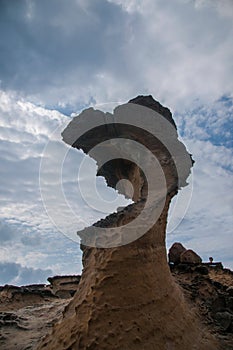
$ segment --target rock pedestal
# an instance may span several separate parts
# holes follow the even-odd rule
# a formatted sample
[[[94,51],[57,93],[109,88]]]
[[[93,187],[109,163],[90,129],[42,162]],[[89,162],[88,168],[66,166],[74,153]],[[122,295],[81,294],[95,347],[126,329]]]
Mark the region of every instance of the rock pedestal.
[[[159,162],[166,180],[166,193],[161,213],[146,233],[130,243],[106,248],[98,246],[98,238],[90,241],[92,246],[86,246],[86,230],[80,232],[83,254],[83,273],[76,293],[70,304],[66,307],[62,320],[54,326],[52,333],[43,340],[38,349],[55,350],[63,349],[124,350],[158,350],[181,350],[188,349],[207,350],[219,348],[215,341],[186,302],[180,289],[175,283],[169,269],[166,256],[165,237],[168,209],[172,197],[176,194],[180,187],[185,185],[192,163],[189,167],[182,169],[182,180],[179,184],[178,174],[173,157],[161,140],[157,139],[147,131],[130,125],[101,126],[91,130],[74,142],[73,136],[82,124],[87,113],[93,113],[93,119],[96,112],[89,110],[85,115],[74,118],[63,133],[63,140],[74,147],[83,149],[87,154],[93,146],[110,137],[127,137],[146,146]],[[135,203],[99,222],[93,227],[120,228],[133,220],[143,209],[148,196],[148,183],[146,177],[137,165],[124,159],[119,158],[102,165],[99,159],[95,158],[99,167],[98,174],[104,176],[109,186],[116,187],[117,182],[122,179],[130,180],[134,188],[133,199]],[[173,150],[177,147],[186,159],[191,159],[184,146],[179,142],[175,126],[170,111],[162,106],[150,96],[139,96],[130,101],[129,105],[136,104],[145,109],[141,116],[146,126],[146,120],[148,109],[158,112],[169,124],[172,129],[171,133],[166,135],[168,142],[173,142]],[[158,197],[155,201],[155,207],[160,199],[158,190]],[[124,238],[119,234],[116,241]],[[166,129],[160,132],[166,134]]]

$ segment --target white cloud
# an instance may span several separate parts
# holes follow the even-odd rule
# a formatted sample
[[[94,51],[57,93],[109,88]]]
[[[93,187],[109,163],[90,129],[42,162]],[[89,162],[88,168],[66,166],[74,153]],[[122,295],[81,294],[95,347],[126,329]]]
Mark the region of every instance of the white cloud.
[[[214,256],[215,260],[222,261],[225,266],[233,268],[232,251],[232,247],[230,243],[232,241],[233,213],[233,196],[232,192],[233,182],[233,173],[232,150],[228,149],[223,146],[215,146],[209,141],[185,138],[184,142],[192,153],[195,161],[193,172],[193,189],[190,204],[181,224],[172,232],[168,234],[167,243],[168,248],[174,241],[180,241],[189,248],[196,250],[206,261],[209,256]]]
[[[3,221],[1,221],[0,224],[0,239],[1,243],[7,242],[11,240],[15,237],[15,231],[8,225]]]
[[[221,159],[224,160],[224,152],[230,153],[233,145],[231,131],[233,127],[232,112],[233,114],[233,98],[224,95],[221,99],[219,99],[213,103],[205,103],[205,105],[196,104],[193,109],[186,110],[183,112],[175,111],[175,119],[179,130],[179,134],[183,135],[187,138],[192,139],[209,141],[212,144],[216,146],[222,146],[227,148],[227,150],[223,150]],[[212,158],[216,154],[212,151]],[[230,166],[229,162],[224,165],[226,166]],[[205,146],[208,147],[208,142]]]
[[[204,7],[212,8],[216,10],[218,13],[224,17],[229,17],[233,18],[233,4],[231,0],[220,0],[222,1],[216,0],[194,0],[195,6],[197,9],[201,9]],[[192,0],[185,0],[188,1],[194,1]]]
[[[57,274],[62,273],[81,273],[81,263],[79,245],[71,241],[62,234],[66,233],[68,237],[77,240],[77,231],[102,217],[106,216],[106,213],[101,213],[91,209],[83,199],[77,185],[78,167],[84,157],[83,153],[68,147],[63,141],[60,133],[69,122],[69,118],[56,111],[52,111],[42,107],[38,107],[19,98],[16,94],[0,92],[0,171],[1,179],[0,190],[1,194],[0,201],[0,239],[1,243],[0,254],[0,261],[9,263],[14,262],[33,269],[48,268]],[[112,189],[106,190],[106,183],[100,177],[97,181],[100,194],[104,193],[106,200],[114,199],[115,193]],[[41,182],[42,178],[46,180],[43,187],[47,194],[47,202],[50,212],[46,212],[41,195]],[[89,171],[87,177],[82,180],[83,191],[88,191],[89,185],[88,181]],[[65,194],[65,201],[60,200],[57,189]],[[48,142],[51,147],[51,152],[45,153],[44,149]],[[40,167],[42,159],[47,165],[42,171]],[[115,210],[116,206],[109,205],[108,212]],[[55,221],[56,227],[52,221],[51,216]],[[92,168],[93,174],[97,167]]]
[[[45,270],[29,268],[13,262],[0,262],[1,275],[0,280],[0,284],[2,285],[7,284],[20,285],[38,283],[46,283],[48,277],[51,276],[52,272],[50,269]]]
[[[0,20],[1,38],[0,74],[1,78],[0,103],[0,131],[1,151],[0,156],[2,180],[0,186],[0,218],[10,226],[8,246],[1,246],[2,259],[13,260],[25,266],[30,262],[32,268],[52,268],[56,273],[76,271],[70,260],[75,260],[80,270],[80,260],[77,256],[77,246],[58,233],[47,216],[40,198],[39,177],[39,167],[45,144],[50,140],[54,144],[53,159],[50,154],[46,171],[49,197],[55,212],[57,203],[53,172],[61,150],[67,147],[61,142],[56,143],[57,136],[52,134],[55,128],[68,122],[68,118],[51,107],[63,110],[67,114],[98,103],[100,109],[110,109],[119,102],[124,102],[139,94],[151,94],[174,111],[179,131],[197,162],[194,167],[194,192],[188,213],[179,229],[179,236],[187,239],[205,254],[199,239],[203,236],[203,242],[211,241],[213,251],[218,251],[230,262],[228,243],[231,222],[229,212],[231,204],[230,189],[232,174],[232,138],[231,133],[233,81],[232,77],[233,45],[232,1],[193,0],[113,0],[98,2],[86,0],[71,0],[68,5],[60,0],[46,2],[30,1],[20,2],[17,6],[10,2],[5,2],[1,9],[0,17],[4,15],[4,21]],[[76,186],[76,166],[83,156],[74,151],[70,151],[64,163],[63,171],[64,189],[69,204],[73,209],[79,222],[70,224],[69,229],[75,231],[84,224],[93,222],[99,216],[84,203]],[[104,181],[99,178],[98,186],[106,192]],[[35,254],[34,262],[27,253],[29,247]],[[213,231],[217,226],[221,231],[221,240]],[[6,237],[6,231],[2,232],[2,238]]]
[[[222,15],[223,11],[227,15],[233,12],[229,1],[209,1],[204,2],[177,0],[146,0],[142,2],[134,0],[123,1],[119,0],[98,3],[87,0],[85,4],[81,1],[70,1],[70,7],[59,0],[48,3],[44,12],[44,3],[31,1],[34,5],[33,9],[27,8],[32,19],[25,22],[25,13],[20,7],[14,8],[8,3],[8,12],[3,11],[3,15],[10,17],[1,31],[8,33],[11,24],[10,33],[6,40],[2,38],[3,52],[1,56],[2,66],[2,88],[19,91],[31,101],[49,106],[56,106],[62,109],[66,106],[67,110],[71,111],[94,102],[101,103],[115,101],[126,101],[133,96],[142,93],[151,93],[162,102],[175,109],[188,106],[196,100],[213,102],[222,95],[228,95],[233,91],[232,68],[233,25],[231,17]],[[20,47],[15,23],[9,14],[14,14],[21,25],[21,43]],[[9,41],[14,49],[14,55],[9,55]],[[9,71],[5,69],[6,63],[15,69]]]

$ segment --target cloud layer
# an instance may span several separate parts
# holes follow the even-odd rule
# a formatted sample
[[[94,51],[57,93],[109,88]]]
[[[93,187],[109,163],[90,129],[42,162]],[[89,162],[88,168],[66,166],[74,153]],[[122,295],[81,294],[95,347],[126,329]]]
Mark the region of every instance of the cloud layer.
[[[184,211],[190,198],[191,186],[180,194],[180,205],[173,204],[176,209],[169,226],[168,245],[177,240],[197,250],[206,260],[210,254],[233,268],[230,243],[231,237],[233,202],[231,193],[233,172],[232,157],[232,143],[233,81],[232,76],[233,48],[233,6],[231,0],[173,0],[145,0],[141,2],[134,0],[71,0],[67,2],[60,0],[28,0],[16,1],[1,0],[0,5],[0,149],[0,194],[0,259],[5,276],[0,283],[30,283],[36,279],[45,281],[47,273],[81,273],[81,253],[77,245],[60,233],[50,220],[43,206],[39,183],[39,171],[42,157],[48,161],[46,172],[48,182],[46,188],[53,212],[56,213],[59,203],[56,197],[53,172],[56,166],[56,159],[65,146],[53,132],[57,127],[62,128],[70,119],[66,116],[93,104],[101,109],[110,110],[119,102],[125,102],[139,94],[151,94],[158,100],[172,109],[179,132],[195,160],[193,175],[193,192],[188,210],[183,220]],[[77,222],[63,221],[66,230],[75,236],[77,230],[105,215],[92,209],[84,202],[77,185],[77,168],[84,156],[76,151],[69,151],[65,159],[62,174],[64,191],[70,208],[74,210]],[[99,178],[97,188],[106,200],[114,200],[115,192],[107,190],[104,180]],[[45,155],[44,148],[49,141],[54,146],[52,156]],[[89,176],[81,181],[88,192]],[[95,170],[95,164],[90,163],[90,169]]]
[[[0,39],[1,56],[0,61],[0,78],[3,89],[15,90],[29,97],[31,101],[63,109],[68,113],[93,102],[100,103],[126,100],[139,93],[150,93],[173,108],[190,105],[195,99],[213,101],[224,95],[232,94],[233,83],[231,78],[233,57],[232,51],[233,41],[232,11],[233,6],[231,1],[221,1],[221,7],[218,1],[146,0],[142,3],[131,0],[94,1],[72,0],[67,3],[61,0],[41,1],[25,0],[20,2],[12,1],[1,1],[0,27],[2,35]]]
[[[1,283],[6,284],[20,285],[38,283],[44,283],[47,279],[52,273],[53,272],[49,269],[45,270],[40,269],[36,269],[25,267],[19,264],[12,262],[6,263],[0,262],[1,276]]]
[[[0,201],[0,260],[4,265],[5,276],[0,275],[0,283],[7,283],[5,277],[9,267],[9,277],[14,269],[20,276],[23,268],[25,279],[15,276],[11,282],[26,283],[26,272],[28,272],[28,283],[31,283],[31,273],[35,278],[37,271],[41,280],[42,275],[38,269],[43,268],[45,277],[48,269],[55,274],[68,273],[81,273],[81,254],[78,243],[71,242],[70,238],[77,240],[77,230],[84,228],[102,217],[106,217],[106,212],[100,212],[87,205],[80,192],[79,185],[86,194],[89,192],[89,174],[78,182],[78,167],[84,157],[83,153],[68,147],[61,139],[61,132],[65,127],[70,119],[56,111],[43,108],[18,98],[15,94],[0,91],[0,174],[1,178],[0,189],[1,194]],[[103,178],[98,178],[97,183],[98,191],[103,194],[109,203],[107,213],[115,210],[118,205],[110,203],[117,197],[114,190],[108,188]],[[57,184],[55,180],[57,171],[62,176],[59,180],[59,187],[65,195],[66,203],[60,201],[57,191]],[[45,181],[43,185],[43,190],[46,194],[47,203],[43,202],[41,195],[42,187],[42,176]],[[96,164],[91,160],[89,168],[95,176],[96,170]],[[50,152],[46,152],[45,148],[48,143],[51,147]],[[58,169],[56,163],[61,160],[63,165]],[[41,169],[41,160],[47,164],[45,168]],[[123,197],[119,196],[121,205],[126,202]],[[62,153],[65,152],[64,159],[60,159]],[[12,261],[20,265],[11,265]],[[91,200],[94,195],[90,194]]]

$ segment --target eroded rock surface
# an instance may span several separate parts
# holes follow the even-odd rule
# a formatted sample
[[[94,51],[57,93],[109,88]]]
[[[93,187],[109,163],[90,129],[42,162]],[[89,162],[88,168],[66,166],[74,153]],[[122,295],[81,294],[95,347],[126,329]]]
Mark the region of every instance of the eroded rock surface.
[[[55,301],[59,298],[68,299],[72,297],[76,291],[81,277],[80,275],[67,275],[69,276],[63,275],[65,276],[60,276],[48,277],[48,281],[51,284],[35,284],[23,286],[18,286],[10,285],[0,286],[0,312],[3,311],[15,310],[32,305],[38,305],[43,304],[46,302],[51,302]]]
[[[0,287],[0,311],[11,310],[16,310],[26,306],[38,304],[43,304],[45,300],[53,302],[57,298],[49,285],[35,285],[37,284],[18,287],[20,286],[5,285]]]
[[[180,264],[170,266],[171,268],[172,274],[177,283],[182,287],[185,299],[195,308],[204,325],[213,333],[218,340],[219,343],[216,349],[227,350],[231,350],[233,347],[233,298],[230,293],[233,282],[233,273],[231,270],[221,267],[204,263],[200,265]]]
[[[233,299],[232,295],[233,277],[233,272],[227,269],[213,265],[207,265],[203,264],[196,266],[188,264],[178,264],[176,265],[170,265],[172,276],[179,285],[186,301],[190,306],[199,316],[203,325],[212,332],[219,342],[219,346],[215,350],[231,350],[233,347],[233,323],[232,319],[233,311]],[[0,312],[0,348],[3,350],[32,350],[36,349],[42,337],[52,330],[52,325],[62,319],[62,312],[71,299],[65,299],[57,298],[50,300],[44,295],[43,301],[38,304],[35,299],[33,304],[25,294],[24,305],[19,308],[14,299],[2,301],[2,307],[5,311]],[[39,285],[33,285],[34,290],[39,290],[43,287]],[[11,286],[11,289],[18,289],[19,287]],[[203,275],[203,269],[208,272]],[[68,276],[64,276],[64,280],[67,280]],[[24,288],[31,288],[31,286],[24,286]],[[63,276],[59,276],[61,282]],[[71,276],[71,281],[75,276]],[[57,275],[54,279],[58,279]],[[80,276],[76,276],[78,280]]]
[[[46,335],[51,329],[52,325],[60,319],[65,306],[69,303],[69,299],[61,299],[57,298],[52,300],[45,299],[38,304],[30,302],[30,305],[19,308],[18,307],[14,308],[14,302],[12,301],[6,304],[5,309],[10,307],[10,311],[0,312],[0,350],[29,350],[36,349],[42,337]],[[25,306],[27,301],[25,300]]]
[[[49,277],[48,280],[50,283],[50,287],[53,293],[57,296],[61,298],[69,298],[74,295],[77,289],[77,287],[80,281],[81,277],[80,275],[67,275],[62,276],[59,276]]]
[[[165,244],[165,236],[168,210],[171,199],[186,182],[192,163],[191,159],[183,144],[179,141],[174,121],[169,110],[163,107],[150,96],[138,96],[128,104],[117,108],[112,116],[90,109],[85,111],[71,122],[63,133],[64,141],[92,156],[97,162],[99,175],[104,176],[109,186],[115,188],[119,180],[128,179],[134,187],[133,199],[135,203],[122,210],[93,225],[92,230],[84,229],[80,234],[83,252],[83,271],[77,292],[69,305],[65,309],[62,320],[54,326],[52,332],[43,340],[38,349],[79,349],[124,350],[139,349],[149,350],[156,349],[165,350],[172,349],[177,350],[192,349],[205,350],[218,348],[217,340],[213,337],[190,306],[185,300],[183,293],[172,277],[167,262]],[[145,234],[140,236],[143,225],[133,227],[131,234],[136,233],[136,239],[127,244],[128,235],[122,235],[122,227],[135,220],[143,210],[151,193],[146,176],[136,164],[120,157],[103,164],[101,157],[105,153],[97,154],[90,149],[110,138],[126,138],[137,142],[148,148],[153,156],[158,160],[165,178],[166,188],[165,199],[161,190],[155,182],[156,191],[146,214],[152,214],[145,220],[144,225],[157,214],[156,209],[164,198],[162,212]],[[109,237],[95,235],[95,228],[116,228],[109,248],[100,247]],[[158,128],[158,138],[146,130],[148,116],[154,110],[154,124],[163,116]],[[145,128],[124,124],[124,116],[127,116],[128,110],[135,112],[136,123],[140,116]],[[87,120],[94,120],[102,117],[103,124],[91,129],[80,137],[79,132]],[[114,155],[115,150],[109,143],[107,151]],[[105,125],[106,118],[112,118],[112,124]],[[144,163],[150,166],[149,156]],[[152,172],[151,176],[155,178],[159,175]],[[170,154],[176,152],[175,158]],[[152,131],[154,125],[149,125]],[[116,120],[122,121],[117,125]],[[176,168],[179,162],[180,169]]]
[[[46,335],[51,329],[52,325],[61,318],[64,307],[68,304],[77,288],[80,278],[79,274],[74,276],[56,276],[48,278],[49,284],[37,284],[22,286],[16,286],[10,285],[0,286],[0,346],[1,350],[27,350],[35,349],[42,337]]]

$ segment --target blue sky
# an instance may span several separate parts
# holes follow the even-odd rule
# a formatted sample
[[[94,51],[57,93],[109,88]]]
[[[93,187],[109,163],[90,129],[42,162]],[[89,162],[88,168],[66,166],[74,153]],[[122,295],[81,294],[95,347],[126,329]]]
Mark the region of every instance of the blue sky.
[[[206,260],[211,256],[223,262],[225,266],[233,268],[232,246],[233,208],[232,116],[233,110],[233,8],[232,0],[146,0],[142,1],[132,0],[0,0],[0,177],[0,263],[1,267],[0,284],[9,283],[18,284],[44,282],[49,275],[81,272],[81,254],[78,244],[70,239],[78,229],[92,223],[105,214],[92,209],[82,199],[77,183],[77,168],[85,155],[65,147],[54,130],[65,127],[72,115],[90,106],[110,111],[119,103],[124,102],[140,94],[149,94],[171,109],[181,137],[195,161],[192,177],[188,180],[191,184],[181,192],[178,199],[174,199],[170,213],[167,240],[168,247],[175,241],[180,241],[186,246],[195,250]],[[54,156],[48,168],[51,210],[61,212],[62,208],[53,191],[53,173],[56,169],[56,158],[61,150],[67,149],[63,170],[64,189],[69,205],[75,212],[75,221],[63,220],[63,229],[69,233],[69,237],[61,233],[47,215],[40,192],[39,179],[41,159],[45,158],[44,148],[48,142],[54,146]],[[104,180],[100,178],[97,183],[98,190],[105,199],[115,198],[116,194],[106,187]],[[88,176],[83,180],[83,186],[88,190]],[[94,164],[90,162],[90,169],[95,170]]]

